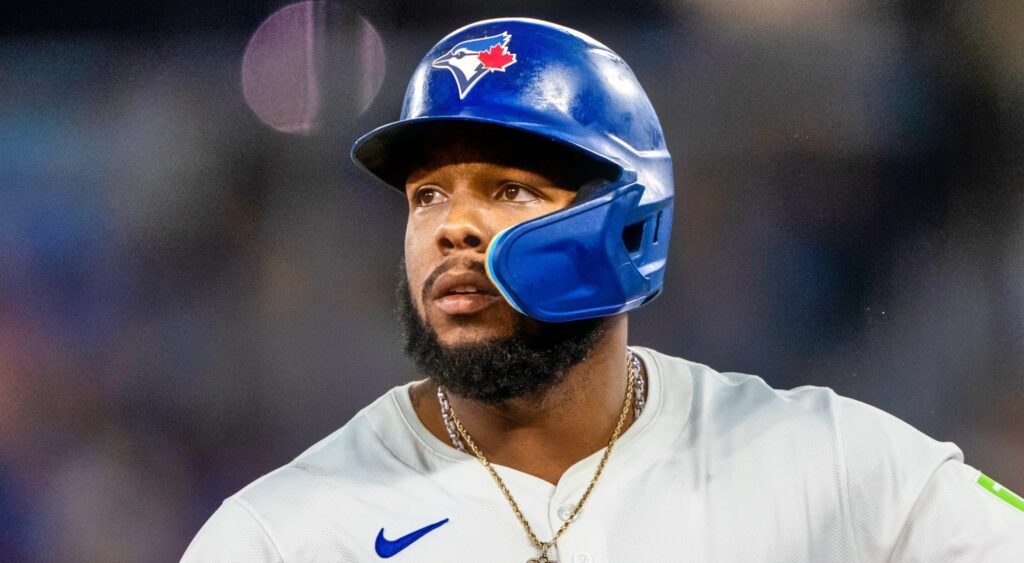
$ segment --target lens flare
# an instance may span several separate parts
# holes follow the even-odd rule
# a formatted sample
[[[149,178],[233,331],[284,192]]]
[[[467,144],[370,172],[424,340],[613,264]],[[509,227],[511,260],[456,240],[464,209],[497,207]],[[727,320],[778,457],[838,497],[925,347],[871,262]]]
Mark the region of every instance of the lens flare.
[[[360,114],[366,111],[378,94],[383,83],[385,72],[385,54],[381,37],[373,26],[364,18],[360,17],[360,26],[358,46],[359,51],[358,68],[360,79],[357,98],[359,105],[357,109]]]
[[[325,3],[308,1],[292,4],[280,9],[264,21],[251,38],[244,55],[242,69],[242,90],[247,104],[261,121],[279,132],[307,135],[315,128],[320,111],[319,60],[317,45],[323,28],[322,8]]]
[[[250,39],[242,63],[242,90],[245,101],[260,121],[278,131],[291,134],[308,135],[327,123],[345,122],[367,110],[379,93],[385,77],[386,57],[381,36],[369,21],[335,2],[315,0],[299,2],[283,7],[265,20]]]

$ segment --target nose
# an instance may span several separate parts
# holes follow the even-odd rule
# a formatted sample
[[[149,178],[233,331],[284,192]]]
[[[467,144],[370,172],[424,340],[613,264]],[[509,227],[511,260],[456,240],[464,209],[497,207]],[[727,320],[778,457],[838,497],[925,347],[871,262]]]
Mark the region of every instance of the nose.
[[[453,196],[448,206],[448,211],[443,221],[439,224],[435,234],[435,241],[443,255],[448,255],[458,251],[471,250],[482,253],[486,251],[486,247],[489,242],[489,231],[485,224],[486,207],[472,197],[463,197]]]

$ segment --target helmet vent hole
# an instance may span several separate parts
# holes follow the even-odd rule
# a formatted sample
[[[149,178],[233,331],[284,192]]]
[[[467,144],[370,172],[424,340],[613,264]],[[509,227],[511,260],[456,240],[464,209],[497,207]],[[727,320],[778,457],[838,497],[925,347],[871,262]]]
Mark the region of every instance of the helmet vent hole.
[[[663,213],[663,211],[659,211],[656,217],[655,225],[654,230],[652,237],[652,244],[656,244],[658,243]]]
[[[639,222],[628,226],[623,231],[622,238],[628,253],[632,254],[638,252],[641,247],[643,238],[644,222]]]

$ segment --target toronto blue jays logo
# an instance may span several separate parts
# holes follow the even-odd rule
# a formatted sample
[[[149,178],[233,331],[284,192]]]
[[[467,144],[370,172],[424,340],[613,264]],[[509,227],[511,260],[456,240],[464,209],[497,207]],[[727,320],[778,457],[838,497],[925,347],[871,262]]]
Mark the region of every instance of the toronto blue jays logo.
[[[516,54],[508,51],[507,47],[511,37],[510,33],[504,32],[497,35],[463,41],[457,44],[445,54],[433,61],[432,66],[438,69],[448,69],[454,77],[459,89],[460,99],[464,99],[471,89],[485,76],[496,71],[504,72],[506,68],[516,62]]]

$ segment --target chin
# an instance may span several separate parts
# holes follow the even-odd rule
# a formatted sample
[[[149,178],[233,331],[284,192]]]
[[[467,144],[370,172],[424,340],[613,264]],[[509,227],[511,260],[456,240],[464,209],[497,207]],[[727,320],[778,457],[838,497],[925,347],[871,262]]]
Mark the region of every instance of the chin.
[[[494,331],[466,330],[455,329],[447,332],[438,334],[438,343],[447,348],[452,349],[463,348],[485,343],[494,343],[508,338],[512,336],[511,331],[500,332]]]
[[[514,336],[516,324],[512,318],[497,318],[505,315],[472,315],[460,316],[438,315],[431,319],[430,325],[436,333],[438,342],[445,347],[454,348],[488,342],[493,342]]]

